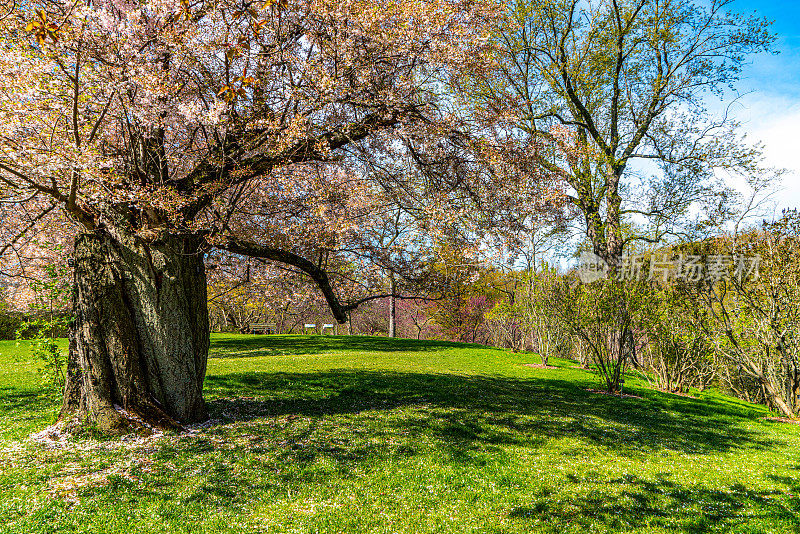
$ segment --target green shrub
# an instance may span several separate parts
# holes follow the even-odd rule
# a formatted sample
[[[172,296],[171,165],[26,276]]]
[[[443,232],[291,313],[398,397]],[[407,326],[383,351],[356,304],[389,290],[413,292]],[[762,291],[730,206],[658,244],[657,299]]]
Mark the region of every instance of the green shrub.
[[[0,340],[12,340],[16,338],[16,333],[19,328],[26,319],[26,318],[22,313],[0,308]]]

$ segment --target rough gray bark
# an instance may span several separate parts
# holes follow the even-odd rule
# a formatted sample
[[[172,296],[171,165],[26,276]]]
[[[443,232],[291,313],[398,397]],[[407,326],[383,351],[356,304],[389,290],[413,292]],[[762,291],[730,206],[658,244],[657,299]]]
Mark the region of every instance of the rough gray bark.
[[[168,234],[146,242],[130,233],[114,228],[104,228],[80,235],[76,240],[74,273],[75,281],[73,300],[75,319],[71,329],[67,381],[60,418],[71,423],[94,424],[103,431],[126,432],[137,427],[175,428],[185,423],[203,420],[207,417],[202,391],[208,353],[209,337],[205,273],[202,253],[197,236]]]

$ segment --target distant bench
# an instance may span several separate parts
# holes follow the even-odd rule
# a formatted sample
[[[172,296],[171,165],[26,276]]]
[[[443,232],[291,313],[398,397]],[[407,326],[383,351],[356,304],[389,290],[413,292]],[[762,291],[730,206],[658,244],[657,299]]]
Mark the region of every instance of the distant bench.
[[[251,334],[274,334],[276,331],[276,323],[259,323],[257,324],[250,324],[250,330]]]
[[[331,324],[322,324],[320,333],[324,334],[328,331],[333,331],[335,325]],[[314,322],[310,324],[304,324],[304,328],[305,332],[312,330],[316,333],[317,326]]]

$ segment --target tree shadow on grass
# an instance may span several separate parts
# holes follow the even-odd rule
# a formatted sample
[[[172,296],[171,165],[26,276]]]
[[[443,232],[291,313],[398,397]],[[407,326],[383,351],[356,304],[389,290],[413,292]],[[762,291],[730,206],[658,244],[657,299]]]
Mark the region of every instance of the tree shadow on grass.
[[[797,513],[783,505],[776,497],[780,491],[757,492],[740,484],[734,484],[725,489],[681,485],[669,479],[670,473],[661,473],[653,480],[647,480],[631,474],[619,479],[605,481],[602,488],[571,496],[569,500],[552,499],[549,492],[545,491],[536,496],[530,506],[516,507],[510,511],[509,518],[534,522],[545,521],[553,525],[566,524],[577,531],[590,529],[600,523],[612,531],[622,531],[648,526],[689,533],[729,530],[753,522],[760,526],[780,524],[793,525],[795,531],[800,524]],[[578,484],[586,482],[571,474],[569,482]],[[762,530],[746,530],[753,533]]]
[[[767,475],[767,478],[785,486],[788,490],[791,500],[792,509],[800,512],[800,465],[795,465],[790,468],[793,472],[792,476],[778,475]],[[795,517],[797,517],[799,513],[795,512]]]
[[[210,412],[220,422],[198,434],[166,442],[153,453],[154,465],[164,466],[140,485],[121,481],[131,502],[157,493],[166,511],[189,506],[219,506],[247,511],[253,504],[283,499],[287,494],[328,495],[345,479],[369,484],[371,470],[378,470],[377,481],[387,476],[383,468],[401,473],[386,488],[398,487],[398,498],[409,499],[409,486],[420,483],[407,470],[430,468],[433,478],[442,463],[471,477],[530,488],[533,493],[511,491],[498,511],[525,531],[623,531],[644,523],[677,532],[705,532],[715,523],[736,526],[760,513],[765,519],[795,526],[797,519],[770,496],[742,486],[710,488],[677,484],[667,472],[648,479],[632,475],[606,480],[593,473],[553,475],[553,480],[527,481],[515,468],[514,452],[528,447],[534,454],[552,438],[574,438],[563,443],[575,447],[576,462],[595,452],[580,445],[603,447],[617,455],[647,461],[647,456],[667,449],[697,453],[741,450],[747,454],[776,444],[745,428],[749,413],[728,407],[696,409],[697,400],[657,395],[639,400],[590,394],[582,384],[558,380],[347,370],[303,373],[240,373],[206,378]],[[85,497],[116,502],[120,493],[113,487],[88,489]],[[342,513],[359,513],[344,502]],[[570,448],[557,452],[570,462]]]
[[[392,352],[407,352],[434,351],[452,347],[459,348],[472,347],[482,349],[488,348],[483,346],[443,341],[380,337],[376,336],[344,336],[322,335],[303,336],[287,335],[260,335],[222,338],[212,338],[209,357],[214,358],[248,357],[259,356],[318,354],[334,351]]]
[[[50,394],[45,390],[19,389],[11,387],[0,387],[0,417],[4,417],[5,413],[23,409],[33,412],[37,412],[55,405],[54,395]]]
[[[309,373],[247,373],[207,377],[212,417],[225,421],[250,420],[261,417],[294,416],[319,417],[377,411],[387,432],[401,432],[424,435],[447,447],[456,446],[464,450],[489,446],[510,445],[537,447],[547,438],[573,437],[613,450],[619,454],[634,456],[667,449],[688,453],[720,452],[735,449],[766,449],[775,443],[756,432],[742,428],[748,413],[712,403],[682,398],[678,400],[656,396],[644,399],[622,398],[591,394],[573,382],[538,378],[521,379],[498,377],[346,370]]]

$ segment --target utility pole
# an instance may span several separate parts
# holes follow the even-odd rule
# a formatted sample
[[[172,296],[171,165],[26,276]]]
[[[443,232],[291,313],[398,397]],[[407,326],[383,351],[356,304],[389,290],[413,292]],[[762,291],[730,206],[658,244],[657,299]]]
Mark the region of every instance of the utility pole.
[[[390,280],[389,315],[389,338],[396,338],[396,288],[394,274],[390,272]]]

